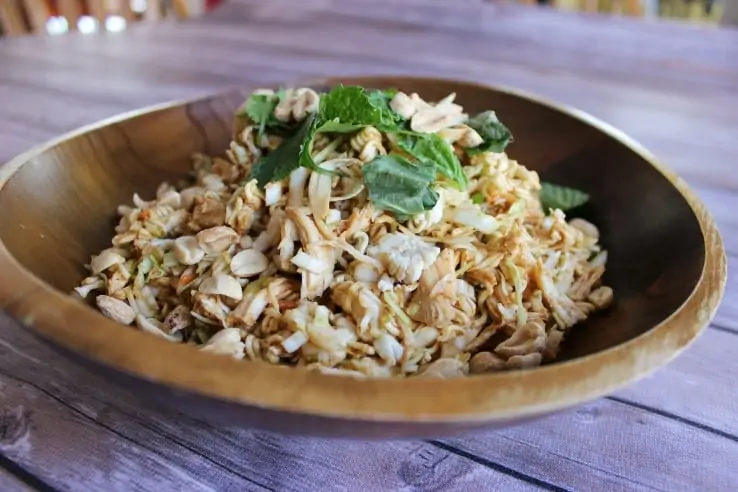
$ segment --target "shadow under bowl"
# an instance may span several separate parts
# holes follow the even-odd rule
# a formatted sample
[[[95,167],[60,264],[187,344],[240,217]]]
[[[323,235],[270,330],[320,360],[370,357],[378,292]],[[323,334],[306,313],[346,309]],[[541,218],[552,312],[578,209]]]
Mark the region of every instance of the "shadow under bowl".
[[[129,203],[134,192],[150,198],[162,181],[176,182],[189,171],[192,152],[221,155],[231,139],[233,114],[248,92],[235,91],[187,102],[166,104],[113,118],[64,136],[16,158],[0,170],[0,305],[52,346],[109,379],[133,390],[143,401],[183,411],[217,424],[259,428],[286,433],[372,438],[439,436],[514,423],[554,412],[608,394],[666,364],[697,337],[713,316],[724,290],[726,266],[722,242],[714,223],[694,193],[639,145],[611,127],[587,115],[515,91],[452,80],[393,77],[358,77],[315,81],[308,83],[319,90],[340,83],[416,92],[428,100],[437,100],[454,91],[458,101],[471,114],[492,108],[516,136],[507,153],[547,180],[586,190],[593,198],[579,214],[597,225],[609,257],[605,283],[613,287],[617,299],[611,309],[575,327],[565,341],[558,361],[538,368],[451,380],[357,380],[253,362],[237,361],[161,340],[110,320],[68,294],[86,274],[82,265],[111,242],[118,204]]]

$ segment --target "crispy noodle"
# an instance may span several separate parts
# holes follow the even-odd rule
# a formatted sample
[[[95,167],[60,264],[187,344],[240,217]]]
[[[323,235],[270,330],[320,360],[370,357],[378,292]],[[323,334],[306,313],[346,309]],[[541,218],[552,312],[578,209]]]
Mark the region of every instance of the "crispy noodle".
[[[188,343],[208,352],[267,363],[300,366],[323,373],[361,377],[452,377],[535,366],[554,359],[569,330],[612,302],[613,290],[601,284],[608,254],[600,246],[597,226],[578,218],[568,222],[561,209],[545,214],[539,199],[540,177],[502,153],[482,152],[469,156],[462,150],[481,144],[481,136],[464,123],[467,117],[451,97],[432,105],[415,95],[397,93],[391,108],[411,120],[413,130],[437,134],[452,145],[469,183],[463,191],[437,181],[438,202],[433,210],[401,219],[372,206],[360,177],[363,164],[394,151],[392,137],[370,126],[346,135],[319,134],[312,148],[314,161],[335,174],[321,174],[302,167],[262,190],[248,177],[256,161],[277,147],[282,139],[267,134],[257,138],[258,126],[247,126],[231,143],[224,158],[193,155],[193,181],[182,189],[164,182],[150,202],[134,194],[133,205],[119,206],[120,219],[111,247],[91,258],[89,275],[75,290],[80,297],[95,296],[97,306],[105,316],[177,343]],[[275,107],[277,120],[298,122],[317,109],[317,95],[309,89],[297,89]]]

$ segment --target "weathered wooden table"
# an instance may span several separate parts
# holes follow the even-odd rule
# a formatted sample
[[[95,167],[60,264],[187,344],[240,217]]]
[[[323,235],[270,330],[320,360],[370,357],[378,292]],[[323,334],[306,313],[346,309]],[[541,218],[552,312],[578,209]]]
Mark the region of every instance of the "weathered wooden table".
[[[432,74],[514,86],[581,108],[629,132],[675,169],[696,189],[716,217],[730,255],[730,268],[738,264],[738,82],[738,31],[590,17],[466,1],[458,2],[375,0],[371,2],[328,0],[251,2],[240,0],[200,19],[183,24],[139,25],[122,33],[0,40],[0,162],[59,133],[127,109],[246,83],[279,81],[329,74],[384,73]],[[129,396],[52,352],[0,311],[0,490],[8,492],[27,489],[91,491],[166,490],[583,490],[738,491],[738,283],[730,277],[724,302],[712,326],[688,351],[659,373],[609,398],[524,426],[457,439],[419,442],[341,442],[281,437],[257,432],[212,427],[190,419],[142,410]]]

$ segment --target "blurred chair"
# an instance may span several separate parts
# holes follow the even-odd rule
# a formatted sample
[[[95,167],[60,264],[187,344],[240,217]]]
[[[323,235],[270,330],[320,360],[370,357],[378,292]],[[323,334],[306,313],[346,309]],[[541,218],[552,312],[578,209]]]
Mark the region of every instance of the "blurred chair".
[[[572,11],[582,11],[584,12],[612,14],[635,17],[643,17],[646,10],[645,4],[648,0],[550,0],[550,4],[555,8]]]
[[[722,15],[722,23],[725,25],[738,26],[738,0],[724,0],[724,3]]]
[[[659,9],[659,16],[667,18],[671,18],[693,22],[714,24],[719,22],[730,23],[728,20],[731,7],[735,8],[737,4],[738,0],[724,0],[720,1],[708,0],[660,0]]]
[[[514,3],[535,6],[546,6],[558,10],[566,11],[595,12],[639,17],[644,16],[646,9],[644,4],[659,0],[485,0],[491,2],[511,1]]]
[[[627,16],[632,17],[661,18],[674,18],[691,22],[715,24],[721,21],[726,25],[738,25],[738,0],[512,0],[517,3],[547,5],[555,9],[567,11],[576,11]]]
[[[135,22],[141,20],[154,21],[169,17],[186,18],[193,14],[200,14],[204,8],[206,0],[58,0],[0,0],[0,28],[5,35],[21,35],[31,33],[44,33],[49,19],[55,17],[62,17],[67,20],[68,30],[76,30],[81,16],[88,15],[95,18],[100,25],[105,25],[106,19],[112,15],[120,16],[128,22]]]
[[[644,13],[644,7],[641,0],[597,0],[594,2],[596,5],[596,11],[606,13],[611,13],[635,17],[641,17]]]

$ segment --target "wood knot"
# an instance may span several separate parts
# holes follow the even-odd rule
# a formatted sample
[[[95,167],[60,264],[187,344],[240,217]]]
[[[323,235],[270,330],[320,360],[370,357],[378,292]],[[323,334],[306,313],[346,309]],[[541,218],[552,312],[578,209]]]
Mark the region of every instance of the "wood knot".
[[[28,433],[30,426],[30,414],[21,406],[13,408],[7,408],[0,410],[0,447],[11,446],[23,438]]]
[[[399,477],[405,484],[423,489],[432,487],[440,489],[454,481],[458,477],[467,472],[466,465],[452,459],[451,455],[446,451],[430,446],[423,446],[412,452],[408,459],[401,464],[398,471]]]
[[[601,411],[598,407],[594,406],[587,406],[580,408],[575,411],[576,419],[583,423],[592,423],[600,417]]]

